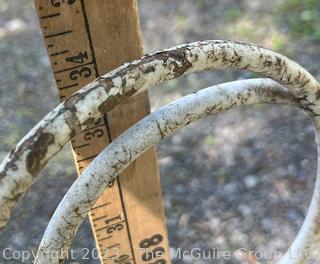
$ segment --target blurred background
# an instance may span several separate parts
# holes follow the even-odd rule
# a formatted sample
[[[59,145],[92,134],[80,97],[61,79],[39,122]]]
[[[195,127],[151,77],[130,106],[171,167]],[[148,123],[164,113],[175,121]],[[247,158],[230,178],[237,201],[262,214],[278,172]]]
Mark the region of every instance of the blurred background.
[[[192,248],[226,250],[234,253],[232,260],[223,263],[243,263],[239,260],[239,248],[264,252],[265,256],[259,262],[267,263],[271,252],[280,251],[284,253],[301,225],[311,198],[316,170],[316,154],[312,121],[301,111],[291,107],[268,105],[255,105],[216,115],[180,130],[158,145],[159,161],[170,242],[173,251],[178,249],[191,250]],[[320,2],[316,0],[279,0],[269,1],[247,0],[138,0],[145,52],[193,41],[208,39],[231,39],[255,43],[279,52],[297,61],[319,79],[320,75]],[[58,103],[58,97],[32,0],[0,0],[0,159],[4,157],[21,137]],[[0,237],[0,251],[9,247],[15,250],[36,250],[48,222],[60,200],[76,177],[76,173],[69,145],[48,165],[40,178],[25,196],[8,227]],[[239,79],[257,77],[253,74],[241,71],[210,72],[190,75],[171,81],[151,91],[151,97],[153,109],[191,92],[210,85]],[[86,222],[81,228],[72,247],[80,253],[78,263],[100,263],[95,259],[81,260],[81,248],[94,248],[90,225]],[[173,259],[173,263],[222,263],[221,261],[186,259]],[[0,263],[21,263],[21,261],[5,260],[0,258]]]

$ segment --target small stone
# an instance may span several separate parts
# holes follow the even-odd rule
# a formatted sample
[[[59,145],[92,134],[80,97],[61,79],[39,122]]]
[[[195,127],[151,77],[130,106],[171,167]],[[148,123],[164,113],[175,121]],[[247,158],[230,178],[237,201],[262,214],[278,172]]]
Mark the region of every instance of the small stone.
[[[11,19],[13,20],[9,20],[5,25],[6,30],[9,30],[7,31],[12,32],[21,31],[25,29],[27,25],[26,24],[23,20],[19,19]]]
[[[252,210],[250,206],[244,204],[240,204],[238,207],[238,208],[243,216],[249,216],[251,214]]]
[[[237,243],[242,244],[240,243],[244,244],[247,243],[247,239],[248,239],[247,235],[246,235],[240,231],[238,230],[234,230],[231,235],[230,238],[233,243]]]
[[[256,176],[254,175],[248,175],[250,176],[246,176],[244,179],[244,183],[247,188],[252,188],[256,187],[257,183],[258,185],[258,180]]]
[[[303,159],[300,163],[301,167],[303,168],[307,168],[309,164],[310,163],[308,159]]]
[[[215,241],[218,245],[222,245],[226,243],[227,240],[225,236],[223,235],[218,236],[215,240]]]
[[[175,192],[178,194],[182,194],[186,191],[185,190],[184,186],[180,185],[176,185],[175,187],[174,185]]]
[[[289,164],[288,168],[288,172],[289,174],[294,176],[297,175],[298,175],[298,171],[295,165],[296,164]]]
[[[268,218],[264,218],[262,221],[262,225],[263,229],[268,230],[272,230],[274,227],[272,220]]]
[[[190,218],[190,215],[185,213],[186,214],[182,214],[179,220],[179,225],[180,227],[184,226],[184,227],[188,226]]]
[[[20,233],[16,233],[13,237],[12,240],[14,244],[18,247],[20,247],[26,244],[26,240],[23,233],[22,232],[18,232]]]
[[[211,230],[213,231],[218,230],[219,227],[221,223],[221,220],[219,218],[215,217],[211,218],[208,222],[208,224]]]
[[[235,192],[237,189],[237,184],[233,182],[232,182],[225,184],[223,188],[226,193],[231,194],[235,193]]]
[[[172,157],[170,156],[166,156],[168,157],[164,157],[160,159],[159,160],[159,164],[165,166],[167,166],[172,165],[173,161]]]

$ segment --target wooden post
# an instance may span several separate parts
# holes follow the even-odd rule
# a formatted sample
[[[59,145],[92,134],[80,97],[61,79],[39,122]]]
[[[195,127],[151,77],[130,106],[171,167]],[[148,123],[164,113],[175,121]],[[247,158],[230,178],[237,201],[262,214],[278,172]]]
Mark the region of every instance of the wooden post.
[[[61,100],[63,100],[91,81],[125,62],[130,61],[143,55],[142,49],[139,20],[136,0],[35,0],[35,3],[48,52]],[[90,212],[90,219],[93,229],[96,242],[101,254],[101,263],[148,263],[170,263],[169,250],[158,169],[156,151],[152,148],[132,164],[98,201]],[[149,113],[150,109],[148,93],[146,92],[133,98],[98,120],[95,125],[76,136],[72,141],[74,156],[79,173],[115,138],[130,126]],[[164,253],[155,255],[147,253],[159,247],[164,249]]]

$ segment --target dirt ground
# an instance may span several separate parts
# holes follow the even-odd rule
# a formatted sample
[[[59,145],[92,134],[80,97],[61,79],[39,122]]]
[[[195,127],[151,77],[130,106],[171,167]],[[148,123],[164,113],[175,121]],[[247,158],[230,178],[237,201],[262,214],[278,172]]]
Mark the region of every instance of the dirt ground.
[[[257,105],[219,114],[182,129],[158,145],[159,161],[170,242],[172,252],[197,248],[206,251],[213,249],[231,252],[233,258],[227,261],[185,258],[173,258],[173,263],[242,263],[239,257],[239,248],[261,252],[260,263],[267,263],[271,257],[275,261],[274,252],[284,253],[295,236],[304,218],[312,194],[316,170],[316,151],[314,141],[313,123],[303,111],[290,107],[271,105]],[[228,39],[252,42],[280,52],[297,61],[319,79],[320,75],[319,59],[320,51],[320,3],[315,0],[300,1],[292,0],[259,1],[255,0],[138,0],[145,52],[202,39]],[[28,0],[11,1],[0,0],[0,125],[0,159],[4,156],[29,129],[58,103],[56,89],[32,1]],[[0,252],[6,249],[35,251],[50,218],[63,195],[74,180],[76,173],[68,145],[46,168],[41,177],[24,197],[7,228],[0,236]],[[210,85],[238,79],[258,77],[251,73],[236,71],[217,71],[190,75],[157,87],[151,91],[153,109],[191,92]],[[94,245],[90,225],[86,222],[82,226],[72,246],[77,252],[78,260],[71,263],[100,263],[94,259],[83,259],[83,248],[93,249]],[[21,263],[21,260],[6,260],[0,253],[0,263]]]

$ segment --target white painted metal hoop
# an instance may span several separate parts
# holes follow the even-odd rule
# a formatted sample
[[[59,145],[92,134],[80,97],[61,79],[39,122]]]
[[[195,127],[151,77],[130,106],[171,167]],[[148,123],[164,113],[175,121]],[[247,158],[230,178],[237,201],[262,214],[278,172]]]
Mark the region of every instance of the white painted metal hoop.
[[[251,44],[239,42],[218,40],[208,40],[178,46],[146,55],[139,59],[126,64],[106,74],[92,83],[86,86],[67,100],[59,105],[34,127],[16,146],[0,165],[0,231],[4,228],[13,210],[23,194],[29,188],[45,165],[78,131],[89,126],[102,114],[112,109],[118,104],[133,95],[148,89],[160,83],[189,73],[212,69],[243,69],[264,75],[273,79],[287,87],[296,97],[300,102],[303,108],[316,119],[317,126],[320,113],[320,85],[304,68],[284,56],[258,46]]]
[[[316,128],[320,129],[320,86],[313,76],[298,64],[279,54],[252,44],[231,41],[209,40],[183,45],[149,54],[135,61],[126,64],[108,73],[82,89],[57,107],[35,126],[17,145],[0,165],[0,229],[4,228],[10,216],[11,212],[23,194],[27,190],[46,163],[80,130],[89,126],[102,114],[113,109],[116,105],[130,97],[160,83],[189,73],[212,69],[245,69],[271,78],[284,85],[299,103],[299,106],[308,112],[314,120]],[[294,252],[298,252],[302,245],[309,252],[318,242],[320,234],[316,220],[320,214],[320,199],[317,191],[314,196],[305,222],[297,238],[291,248]],[[320,188],[319,179],[316,183],[316,190]],[[43,245],[50,251],[50,245]],[[254,94],[258,96],[268,96],[261,94]],[[264,90],[257,89],[254,93]]]
[[[201,90],[194,94],[189,95],[161,108],[148,116],[133,126],[109,145],[89,166],[75,182],[71,187],[58,207],[49,224],[39,248],[36,263],[59,263],[59,259],[52,259],[53,252],[67,252],[75,233],[91,207],[100,195],[104,192],[108,185],[112,181],[129,165],[146,150],[177,129],[208,115],[243,105],[249,105],[259,102],[289,104],[301,107],[299,101],[284,88],[272,80],[266,79],[253,79],[226,83]],[[304,260],[299,257],[294,258],[298,253],[311,254],[318,244],[317,242],[320,238],[319,234],[313,232],[320,226],[317,220],[320,216],[317,211],[319,206],[319,188],[316,188],[312,203],[305,222],[297,238],[289,250],[290,254],[285,255],[279,263],[306,263],[311,260]],[[318,174],[317,187],[320,181]]]

